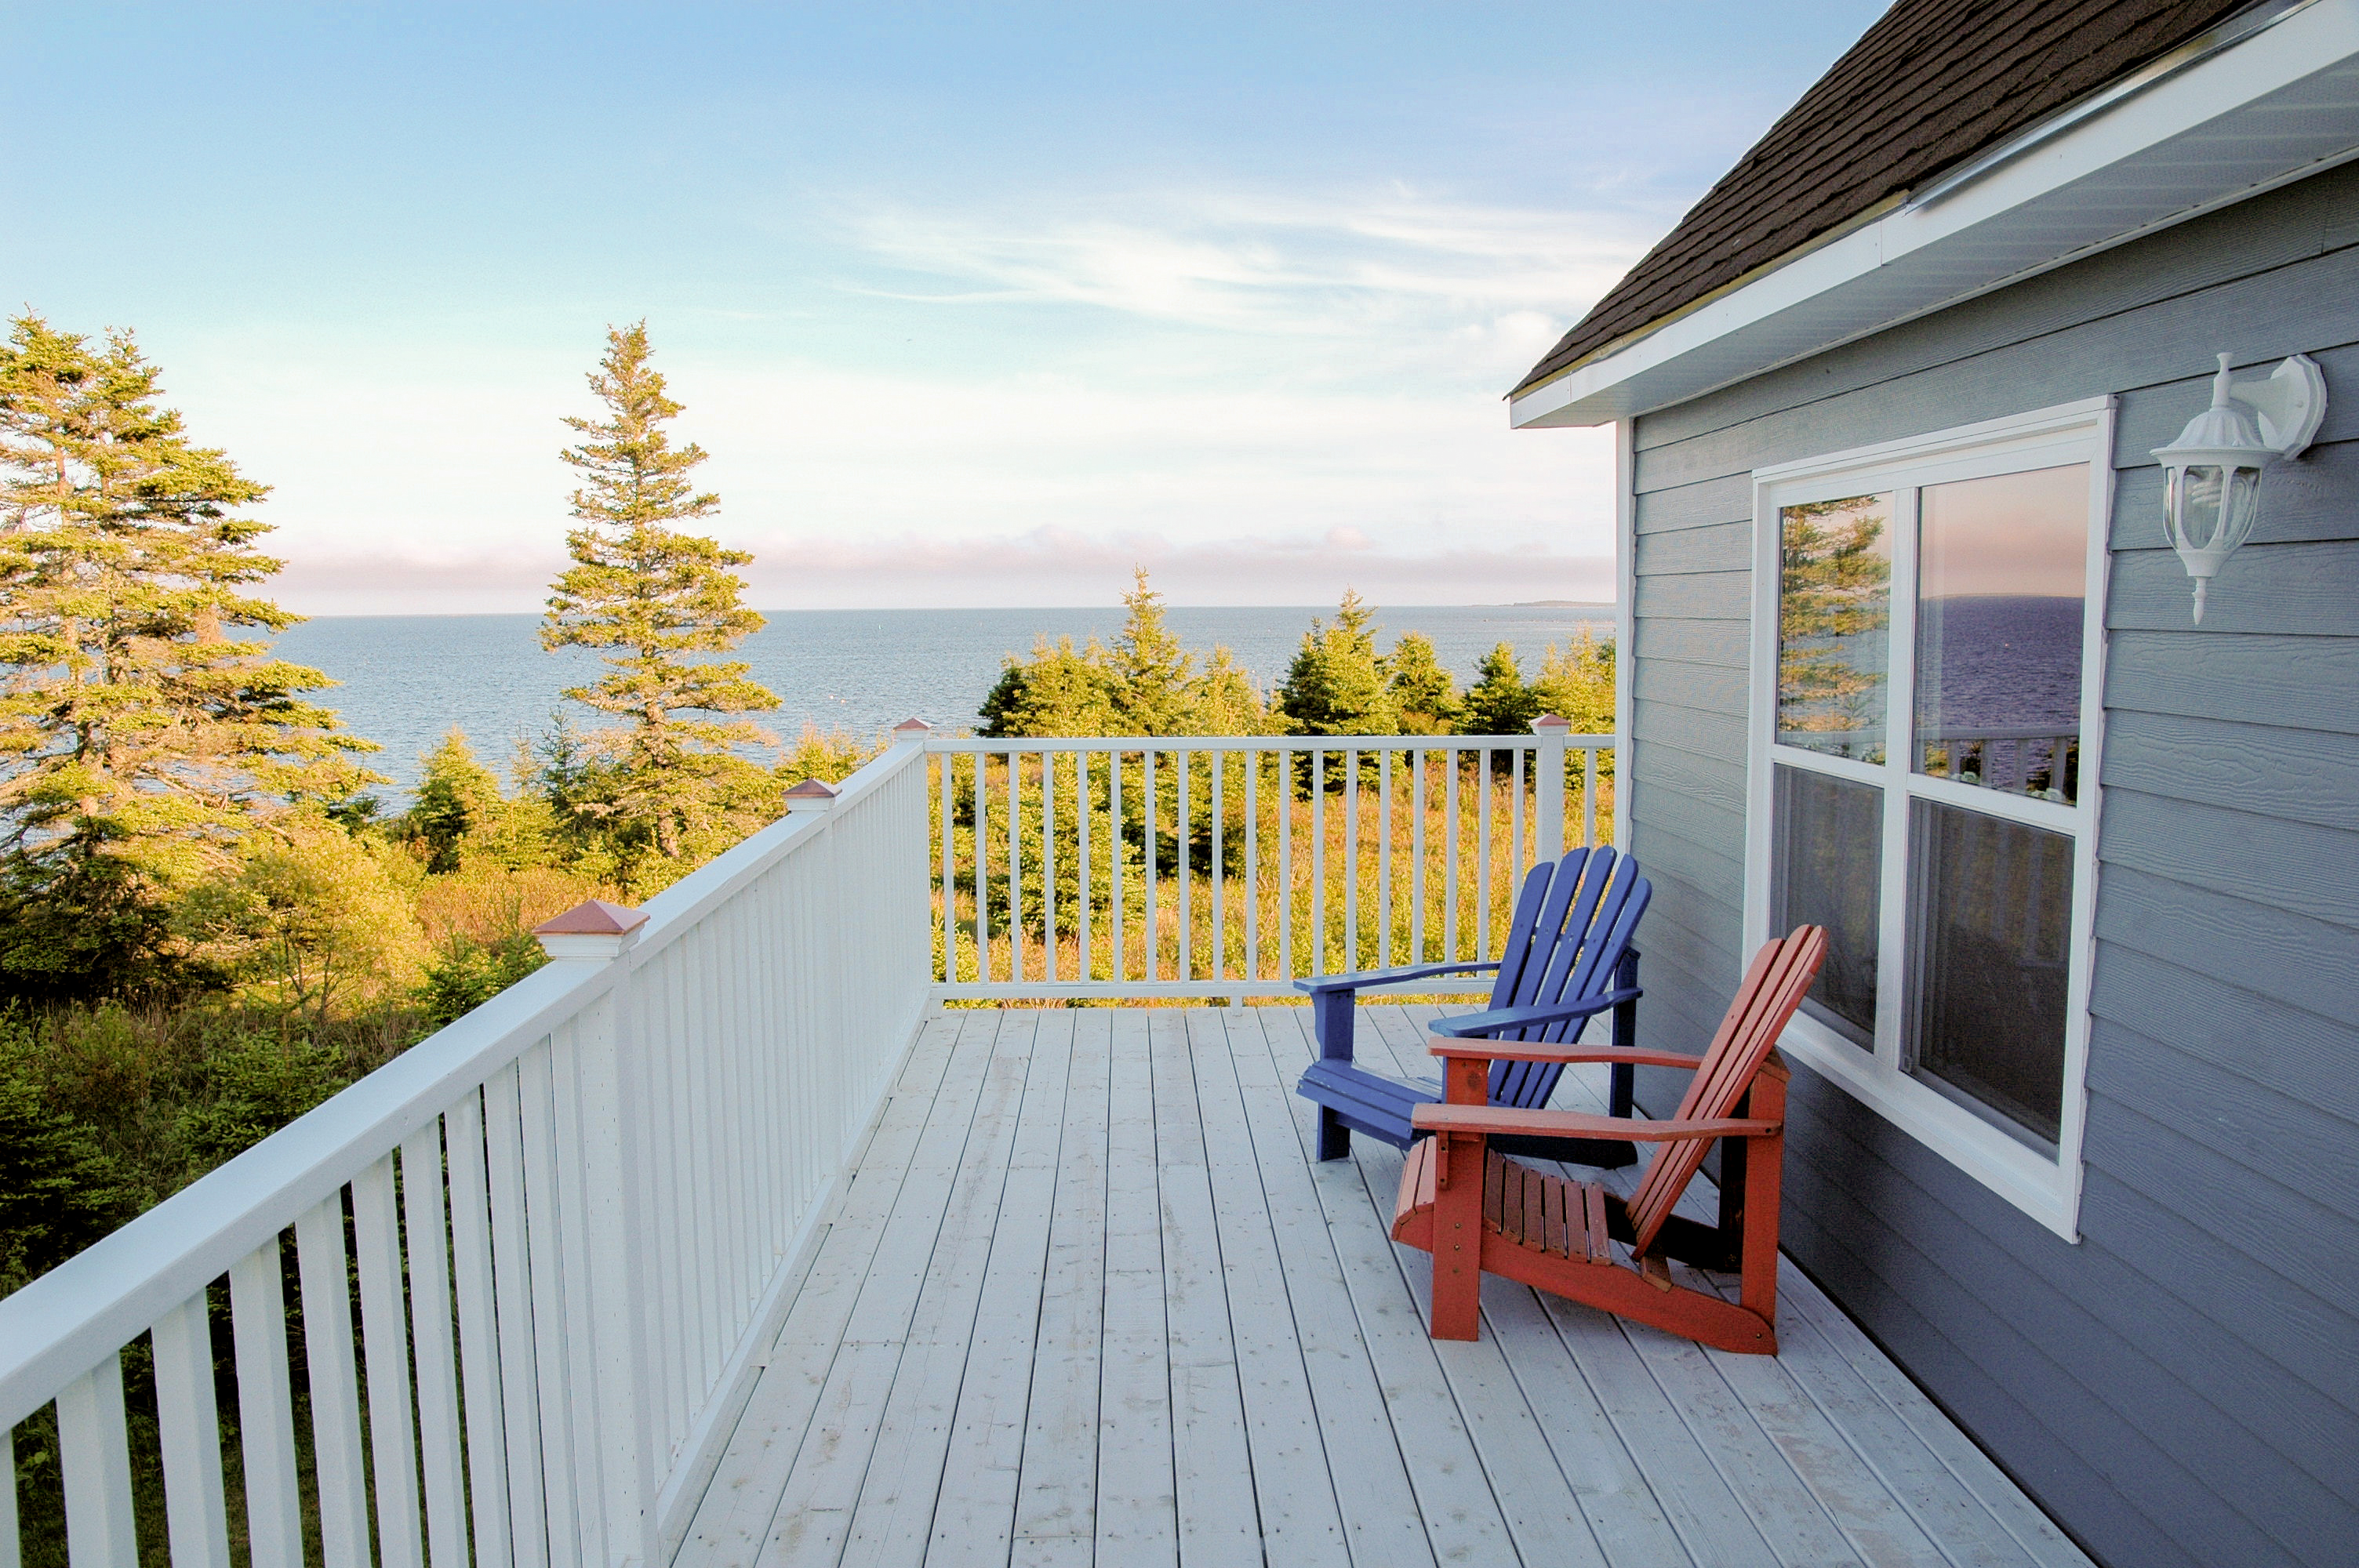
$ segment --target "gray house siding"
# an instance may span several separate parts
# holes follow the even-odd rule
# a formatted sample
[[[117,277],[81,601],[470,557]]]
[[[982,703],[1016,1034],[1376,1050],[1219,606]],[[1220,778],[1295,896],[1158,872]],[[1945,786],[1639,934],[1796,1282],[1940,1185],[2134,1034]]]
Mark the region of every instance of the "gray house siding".
[[[2359,1562],[2359,168],[2343,168],[1636,422],[1631,844],[1658,888],[1644,933],[1647,1043],[1690,1050],[1714,1023],[1740,969],[1753,469],[2109,393],[2119,397],[2082,1242],[2067,1244],[1813,1074],[1797,1073],[1785,1219],[1788,1249],[2099,1558],[2114,1568]],[[2189,579],[2160,539],[2160,478],[2148,455],[2204,404],[2209,354],[2225,348],[2245,365],[2307,351],[2330,382],[2328,422],[2306,460],[2267,477],[2259,530],[2218,579],[2202,629],[2190,627]]]

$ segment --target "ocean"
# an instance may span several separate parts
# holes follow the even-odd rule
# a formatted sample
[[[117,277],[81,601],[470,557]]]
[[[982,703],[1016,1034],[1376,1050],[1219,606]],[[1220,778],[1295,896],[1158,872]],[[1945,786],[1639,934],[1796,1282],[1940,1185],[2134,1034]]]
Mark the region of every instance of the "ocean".
[[[397,806],[418,778],[419,756],[454,726],[465,731],[480,757],[503,770],[520,741],[550,727],[555,710],[569,708],[582,724],[598,717],[560,698],[560,689],[594,679],[598,660],[585,650],[542,651],[535,615],[318,618],[291,628],[277,641],[280,656],[318,668],[340,683],[318,699],[339,710],[349,729],[385,748],[367,761],[396,787],[379,793]],[[739,652],[783,705],[759,721],[789,742],[807,726],[868,738],[912,716],[951,731],[971,726],[1007,654],[1027,654],[1038,636],[1112,639],[1125,615],[1120,608],[766,611],[769,622]],[[1514,645],[1529,676],[1548,644],[1568,642],[1584,624],[1610,635],[1613,611],[1588,606],[1381,608],[1379,647],[1404,631],[1424,632],[1462,684],[1472,680],[1476,661],[1502,640]],[[1226,645],[1264,690],[1277,682],[1314,615],[1332,621],[1333,608],[1170,608],[1169,626],[1191,649]]]

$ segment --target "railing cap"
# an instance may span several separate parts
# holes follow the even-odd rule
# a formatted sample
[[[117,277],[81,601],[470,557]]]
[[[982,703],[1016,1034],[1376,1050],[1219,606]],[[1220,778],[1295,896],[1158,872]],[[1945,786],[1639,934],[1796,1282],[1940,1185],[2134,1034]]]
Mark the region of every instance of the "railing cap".
[[[818,778],[806,778],[785,791],[786,803],[790,813],[826,809],[834,803],[841,792]]]
[[[550,958],[603,961],[616,957],[636,942],[640,929],[650,919],[646,912],[592,898],[536,927],[533,934]]]
[[[1543,713],[1532,721],[1531,727],[1535,733],[1552,732],[1560,734],[1570,732],[1571,726],[1570,720],[1549,713]]]
[[[650,918],[644,911],[592,898],[536,926],[532,934],[538,936],[560,935],[621,935],[636,930]]]
[[[895,726],[895,733],[911,732],[920,735],[929,731],[931,727],[924,721],[913,717]]]

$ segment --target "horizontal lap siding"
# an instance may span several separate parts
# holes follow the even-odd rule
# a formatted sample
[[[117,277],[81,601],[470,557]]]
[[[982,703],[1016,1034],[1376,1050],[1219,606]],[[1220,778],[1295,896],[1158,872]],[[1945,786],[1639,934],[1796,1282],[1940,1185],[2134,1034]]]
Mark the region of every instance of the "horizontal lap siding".
[[[2343,1563],[2359,1524],[2359,169],[2343,169],[1640,421],[1636,427],[1631,842],[1658,886],[1647,927],[1645,1043],[1691,1051],[1715,1022],[1739,971],[1753,469],[2103,394],[2118,395],[2103,802],[2082,1242],[2065,1244],[1821,1079],[1798,1076],[1786,1214],[1789,1249],[2100,1558],[2112,1565]],[[2160,477],[2149,455],[2204,404],[2204,359],[2218,347],[2250,363],[2306,351],[2329,377],[2330,415],[2307,459],[2267,475],[2260,527],[2216,580],[2201,629],[2190,625],[2189,579],[2160,537]],[[1676,1085],[1658,1078],[1641,1095],[1658,1112]]]

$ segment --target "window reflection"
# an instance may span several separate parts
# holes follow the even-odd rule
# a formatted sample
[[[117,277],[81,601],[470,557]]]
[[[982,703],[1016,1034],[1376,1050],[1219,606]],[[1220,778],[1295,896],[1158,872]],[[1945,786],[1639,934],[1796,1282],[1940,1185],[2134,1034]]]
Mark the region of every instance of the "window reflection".
[[[1917,619],[1914,766],[1920,773],[2004,792],[2069,803],[2078,798],[2082,629],[2088,540],[2088,467],[2082,464],[1925,487],[1919,493],[1919,578]]]
[[[1884,761],[1891,579],[1890,524],[1893,497],[1885,493],[1782,507],[1777,741],[1784,744],[1876,763]]]
[[[1770,925],[1780,935],[1803,923],[1822,925],[1829,935],[1828,954],[1802,1009],[1862,1050],[1873,1050],[1876,1011],[1884,795],[1880,788],[1783,764],[1776,766]]]
[[[2060,1130],[2073,874],[2071,838],[2068,836],[1920,798],[1912,803],[1909,950],[1914,958],[1904,1050],[1908,1070],[2027,1141],[2051,1151]]]

